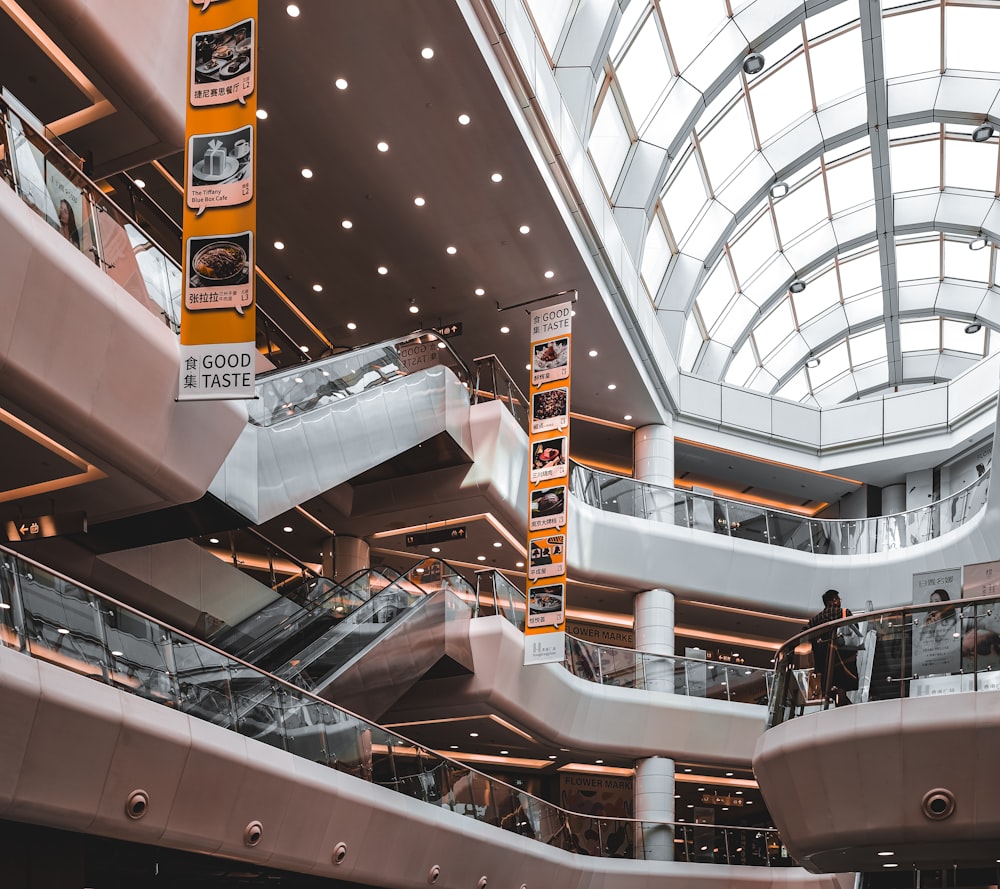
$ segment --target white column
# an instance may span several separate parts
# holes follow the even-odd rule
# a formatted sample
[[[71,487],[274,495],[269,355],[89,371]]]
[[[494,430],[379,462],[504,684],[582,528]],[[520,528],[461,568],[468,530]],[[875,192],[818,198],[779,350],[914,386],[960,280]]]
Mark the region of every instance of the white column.
[[[649,690],[674,693],[674,670],[672,658],[674,651],[674,596],[670,591],[660,588],[637,593],[634,600],[635,647],[637,651],[664,657],[643,659],[645,687]],[[635,818],[648,823],[642,829],[645,860],[673,860],[673,829],[666,826],[653,826],[651,822],[672,822],[674,818],[674,760],[666,757],[653,757],[636,762],[634,792]]]
[[[634,799],[636,819],[642,822],[642,842],[645,860],[655,860],[664,861],[673,859],[674,835],[672,827],[658,822],[673,822],[675,818],[674,807],[674,781],[675,765],[673,759],[655,756],[636,762]]]
[[[671,425],[651,425],[637,428],[634,435],[634,478],[652,485],[672,489],[674,484],[674,437]],[[674,505],[672,491],[661,491],[656,488],[642,488],[644,514],[649,520],[674,524]]]
[[[363,538],[338,535],[333,540],[333,578],[339,582],[357,571],[368,568],[370,564],[369,545]]]

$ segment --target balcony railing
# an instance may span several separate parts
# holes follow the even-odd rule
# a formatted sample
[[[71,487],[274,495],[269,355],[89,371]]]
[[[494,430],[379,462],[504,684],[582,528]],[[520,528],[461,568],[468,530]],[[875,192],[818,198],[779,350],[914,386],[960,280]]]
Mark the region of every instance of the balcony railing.
[[[775,830],[641,821],[572,813],[403,738],[204,643],[7,550],[0,550],[0,645],[168,707],[423,802],[571,852],[608,858],[631,859],[655,858],[740,865],[779,866],[788,864]]]
[[[841,705],[977,691],[1000,691],[1000,596],[952,600],[880,610],[835,621],[800,633],[784,644],[777,654],[773,692],[769,705],[768,728],[796,717]],[[856,628],[855,639],[847,644],[841,638],[844,627]]]
[[[571,491],[583,503],[605,511],[766,544],[819,554],[854,555],[901,549],[932,540],[960,527],[979,513],[986,504],[990,474],[988,470],[968,486],[944,499],[920,508],[886,516],[858,519],[817,519],[752,504],[639,481],[574,463],[571,472]]]

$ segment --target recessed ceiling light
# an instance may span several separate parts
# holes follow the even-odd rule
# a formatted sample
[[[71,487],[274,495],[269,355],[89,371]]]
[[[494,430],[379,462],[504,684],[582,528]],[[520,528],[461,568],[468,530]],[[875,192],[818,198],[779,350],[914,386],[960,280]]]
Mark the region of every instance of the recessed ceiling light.
[[[344,219],[341,224],[344,229],[349,229],[353,228],[353,222],[348,219]]]
[[[309,168],[304,168],[300,171],[303,178],[309,179],[313,177],[313,171]]]
[[[530,370],[531,368],[531,367],[530,363],[525,365],[525,370]]]
[[[726,772],[725,775],[727,777],[733,777],[734,775],[734,773],[730,771],[731,772]]]
[[[411,301],[410,306],[409,304],[408,311],[412,314],[416,314],[420,312],[419,308],[415,302]]]
[[[388,268],[384,266],[379,266],[377,269],[378,274],[383,276],[388,274]]]
[[[286,8],[287,14],[291,17],[298,17],[300,14],[300,10],[298,6],[294,4],[288,4]]]
[[[478,555],[477,558],[478,561],[484,561],[486,560],[486,556],[484,555]]]
[[[219,539],[220,538],[212,537],[209,542],[212,544],[217,544],[220,542]]]
[[[388,143],[384,141],[379,141],[376,146],[378,151],[383,153],[388,151],[389,147]]]
[[[503,749],[499,751],[501,755],[509,755],[509,751],[505,749]]]
[[[443,341],[439,341],[437,347],[437,348],[442,350],[447,348],[447,344]]]
[[[469,732],[469,737],[475,738],[479,737],[479,733],[477,732]]]
[[[337,89],[342,90],[346,90],[348,86],[347,80],[343,78],[337,78],[335,81],[335,85]]]
[[[522,225],[518,228],[520,233],[525,235],[529,234],[531,230],[529,225]]]
[[[290,526],[283,526],[283,531],[287,533],[291,533],[294,529]]]
[[[460,746],[456,745],[450,745],[450,749],[454,750],[458,750]]]
[[[498,172],[491,173],[491,181],[497,183],[501,182],[503,178],[502,174]]]
[[[609,390],[613,390],[617,389],[616,384],[612,383],[607,385]]]
[[[418,196],[414,198],[414,204],[419,207],[424,207],[426,202],[424,197],[420,197],[422,196]]]
[[[881,857],[893,856],[895,851],[887,850],[877,852],[877,855]]]
[[[264,120],[268,118],[268,112],[262,108],[258,108],[256,111],[256,117],[261,120]]]
[[[807,360],[805,364],[806,368],[812,369],[818,367],[822,361],[819,357],[813,356]]]
[[[476,288],[474,292],[476,296],[484,296],[486,291],[482,288]]]
[[[308,353],[310,349],[311,348],[307,345],[300,345],[299,347],[302,352]]]
[[[557,755],[549,755],[548,759],[551,760],[555,760],[557,759]]]
[[[631,421],[632,419],[632,415],[627,414],[622,418],[626,421]]]
[[[346,326],[348,330],[352,331],[357,329],[357,324],[354,322],[348,322]]]
[[[975,129],[972,133],[972,140],[979,143],[988,141],[994,134],[994,129],[992,125],[988,123],[984,123]]]
[[[796,294],[803,292],[806,288],[806,282],[800,279],[795,279],[790,284],[788,289],[791,293]]]
[[[285,243],[279,240],[275,241],[273,245],[275,249],[279,250],[283,250],[285,247]]]
[[[134,183],[138,188],[143,189],[147,186],[144,180],[140,178],[134,178]]]
[[[898,867],[898,863],[885,863],[884,865],[883,863],[883,868],[894,868]]]
[[[686,773],[690,773],[692,772],[692,768],[689,767],[682,770]]]
[[[458,123],[463,126],[466,126],[470,124],[471,120],[470,115],[463,113],[458,116]]]
[[[322,285],[317,283],[317,284],[312,285],[312,289],[313,291],[318,293],[323,291],[323,287]]]
[[[492,545],[496,548],[501,548],[503,544],[499,541],[495,541]]]
[[[550,270],[546,270],[548,271],[545,271],[544,276],[546,279],[550,279],[554,277],[554,272]]]
[[[605,760],[601,759],[595,759],[595,764],[603,764]]]
[[[760,53],[754,52],[747,55],[744,59],[742,65],[743,71],[750,76],[758,73],[765,67],[765,61],[764,56]]]
[[[971,335],[979,332],[982,328],[982,323],[974,322],[969,324],[964,328],[964,332]]]
[[[789,188],[788,182],[778,181],[772,185],[769,191],[771,197],[778,200],[788,194]]]
[[[450,255],[455,255],[457,252],[457,248],[453,246],[449,246],[446,248],[446,252]]]
[[[515,566],[519,568],[523,568],[525,563],[522,561],[516,561]]]
[[[509,327],[505,325],[506,326],[501,326],[500,331],[503,334],[507,334],[511,331]]]
[[[431,47],[426,47],[421,50],[421,55],[425,60],[429,60],[434,57],[434,51]]]
[[[598,355],[598,351],[596,350],[590,350],[588,353],[589,357],[597,357]]]
[[[431,550],[434,553],[440,553],[440,547],[432,547]]]
[[[970,250],[975,251],[981,250],[987,246],[988,242],[984,236],[981,235],[973,240],[968,245]]]

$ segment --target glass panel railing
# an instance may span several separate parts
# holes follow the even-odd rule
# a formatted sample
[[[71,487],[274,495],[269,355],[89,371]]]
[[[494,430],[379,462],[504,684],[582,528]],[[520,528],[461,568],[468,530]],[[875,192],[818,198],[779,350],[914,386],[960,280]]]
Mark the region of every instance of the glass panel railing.
[[[1000,689],[1000,597],[987,597],[881,610],[822,625],[792,637],[778,652],[768,722],[769,727],[808,713],[848,703],[857,704],[892,699]],[[861,647],[841,641],[842,627],[858,627]]]
[[[757,704],[767,704],[773,672],[768,669],[688,657],[658,655],[605,645],[598,645],[567,635],[565,667],[580,678],[603,685],[665,692],[694,697]]]
[[[523,593],[501,573],[494,569],[476,571],[475,616],[501,615],[518,629],[523,631],[525,619],[525,598]]]
[[[794,863],[778,854],[780,841],[775,830],[613,819],[574,813],[437,754],[167,626],[5,550],[0,550],[0,639],[3,645],[174,709],[417,800],[568,851],[606,858],[645,858],[647,848],[654,850],[648,857],[663,858],[662,842],[671,844],[674,860],[777,867]]]
[[[406,376],[414,371],[434,366],[448,366],[468,387],[469,374],[461,360],[444,338],[433,332],[420,331],[372,345],[361,347],[304,365],[259,376],[257,382],[257,399],[250,403],[251,421],[260,426],[269,426],[283,421],[293,416],[323,407]]]
[[[894,550],[927,542],[961,526],[980,513],[986,504],[990,474],[989,469],[967,487],[935,503],[899,514],[865,519],[816,519],[704,494],[646,483],[574,463],[570,468],[571,492],[580,502],[605,511],[807,552],[852,555]]]
[[[476,358],[474,362],[474,375],[472,387],[472,403],[477,404],[489,401],[498,400],[503,403],[525,431],[528,432],[528,420],[529,402],[495,354]]]

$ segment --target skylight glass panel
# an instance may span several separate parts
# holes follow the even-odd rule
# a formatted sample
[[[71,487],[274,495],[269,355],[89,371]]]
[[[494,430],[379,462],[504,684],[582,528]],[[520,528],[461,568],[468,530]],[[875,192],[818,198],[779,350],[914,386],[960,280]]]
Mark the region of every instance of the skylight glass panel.
[[[810,40],[837,29],[850,22],[857,21],[857,10],[853,3],[840,3],[822,12],[809,16],[805,22],[807,36]]]
[[[757,347],[758,354],[765,360],[795,329],[794,321],[789,300],[786,296],[754,329],[753,337]]]
[[[873,361],[887,358],[887,346],[885,328],[879,327],[870,331],[849,337],[848,341],[852,364],[855,368],[863,366]]]
[[[551,56],[555,52],[560,34],[574,0],[528,0],[527,4],[539,35]]]
[[[721,119],[715,126],[701,137],[700,146],[710,181],[717,190],[745,160],[756,150],[748,116],[745,99],[741,98]]]
[[[630,146],[630,140],[616,101],[610,88],[606,93],[601,109],[597,117],[588,145],[591,156],[608,192],[613,191]]]
[[[980,143],[956,139],[944,139],[944,183],[946,187],[976,189],[995,193],[997,172],[998,144],[996,140]]]
[[[940,277],[940,244],[938,240],[929,241],[902,243],[897,243],[896,250],[896,263],[898,280],[903,281]]]
[[[935,140],[890,145],[890,169],[893,192],[903,192],[940,186],[940,138]]]
[[[855,28],[826,41],[810,47],[809,55],[817,106],[822,107],[846,95],[864,89],[865,81],[860,28]]]
[[[840,302],[840,292],[835,270],[832,266],[829,270],[816,278],[810,280],[806,290],[800,293],[791,296],[799,323],[803,325]]]
[[[704,342],[704,338],[695,313],[693,312],[686,318],[680,358],[680,367],[692,372]]]
[[[814,391],[847,371],[849,367],[849,359],[846,342],[842,341],[825,352],[820,357],[820,364],[816,367],[807,369],[808,378]]]
[[[989,278],[990,251],[986,249],[975,251],[969,249],[966,241],[960,241],[944,240],[944,276],[986,283]]]
[[[821,221],[827,218],[826,194],[822,177],[818,175],[774,203],[774,209],[779,235],[782,243],[787,245]]]
[[[658,216],[654,216],[646,237],[642,256],[641,273],[651,297],[655,298],[671,257],[671,251],[664,231]]]
[[[836,215],[848,209],[874,200],[874,182],[871,163],[870,152],[858,157],[827,168],[826,175],[829,188],[832,213]]]
[[[751,102],[758,135],[762,144],[766,144],[776,135],[812,109],[804,57],[800,55],[781,68],[762,80],[758,80],[750,89]]]
[[[709,331],[714,327],[733,297],[735,289],[728,261],[724,255],[721,260],[704,283],[698,295],[696,302],[701,313],[703,322]]]
[[[763,51],[766,59],[766,67],[757,77],[763,77],[772,69],[802,47],[802,34],[800,26],[795,26],[780,36]],[[752,82],[754,78],[747,78]]]
[[[756,357],[749,339],[733,358],[725,375],[725,382],[738,386],[744,386],[757,366]]]
[[[1000,11],[994,3],[987,7],[945,6],[945,63],[948,68],[994,72],[1000,72],[1000,55],[997,51],[996,37],[1000,29]]]
[[[673,77],[658,28],[655,16],[650,16],[615,71],[623,96],[634,123],[637,127],[647,118],[655,103]]]
[[[743,293],[738,293],[723,315],[719,323],[711,330],[712,338],[716,341],[728,347],[735,347],[744,336],[747,330],[758,317],[758,307],[747,298]]]
[[[937,71],[941,68],[940,33],[940,8],[933,8],[884,16],[882,25],[885,75],[887,79],[928,71]]]
[[[985,351],[986,327],[984,326],[977,332],[970,334],[964,332],[968,322],[943,319],[941,327],[942,345],[944,349],[960,352],[971,353],[981,357]]]
[[[864,136],[838,147],[829,149],[824,152],[825,163],[829,166],[840,160],[862,152],[870,153],[870,141],[868,137]]]
[[[774,395],[790,401],[800,401],[809,394],[809,386],[807,376],[807,372],[803,369],[798,372],[783,385]]]
[[[939,349],[940,331],[940,324],[939,319],[933,318],[900,323],[900,341],[902,352],[908,352],[935,350]]]
[[[681,72],[693,61],[706,45],[709,39],[722,25],[727,15],[723,0],[700,0],[696,4],[671,2],[659,4],[667,30],[671,46],[678,67]]]
[[[881,286],[881,275],[878,252],[874,251],[854,259],[840,263],[840,276],[843,295],[845,299]]]
[[[667,188],[662,202],[674,237],[679,241],[689,229],[693,221],[701,211],[708,198],[703,178],[693,151],[686,157],[673,180]]]
[[[774,229],[770,212],[765,210],[730,246],[730,251],[737,278],[741,282],[747,282],[758,269],[767,262],[777,250]]]
[[[613,62],[617,62],[622,51],[641,18],[649,9],[648,3],[641,0],[636,0],[628,4],[622,13],[622,17],[616,30],[609,55]],[[545,4],[547,6],[546,0],[532,0],[533,5]]]

